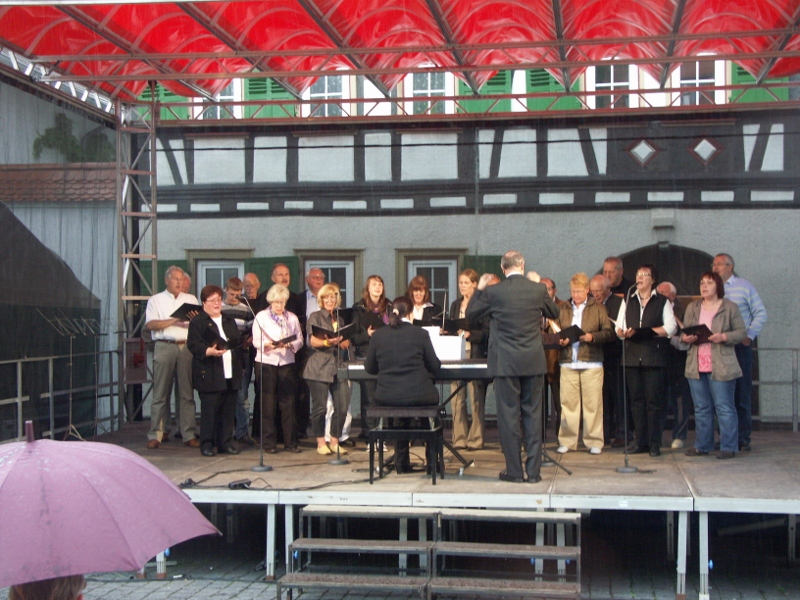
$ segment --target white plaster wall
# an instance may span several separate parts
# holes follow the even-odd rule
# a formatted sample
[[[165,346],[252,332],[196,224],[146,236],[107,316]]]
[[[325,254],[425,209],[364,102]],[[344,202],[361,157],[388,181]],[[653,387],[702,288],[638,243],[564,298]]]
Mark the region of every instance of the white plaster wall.
[[[607,255],[620,254],[656,243],[661,238],[652,227],[653,210],[640,210],[584,212],[390,217],[346,216],[346,225],[331,227],[331,217],[299,216],[247,219],[160,220],[159,225],[159,258],[185,259],[185,248],[197,248],[197,240],[215,240],[219,249],[254,248],[254,256],[275,256],[291,254],[297,249],[363,248],[364,276],[374,273],[384,276],[388,296],[395,296],[395,248],[468,248],[471,254],[498,255],[514,247],[525,254],[528,268],[554,279],[565,297],[568,279],[576,272],[594,273]],[[800,294],[796,291],[800,275],[800,242],[796,232],[800,229],[800,210],[675,210],[675,227],[669,232],[670,243],[702,250],[708,253],[726,252],[735,257],[737,274],[753,281],[767,308],[770,318],[758,342],[762,348],[800,348]],[[791,415],[790,388],[770,386],[762,390],[762,415]],[[761,379],[768,380],[786,376],[788,354],[763,353]],[[229,238],[219,235],[222,231],[231,231]]]

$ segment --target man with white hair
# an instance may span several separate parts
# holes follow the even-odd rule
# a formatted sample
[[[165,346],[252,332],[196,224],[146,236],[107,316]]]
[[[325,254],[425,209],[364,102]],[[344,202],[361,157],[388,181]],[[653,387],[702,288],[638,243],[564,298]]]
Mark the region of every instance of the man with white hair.
[[[196,297],[181,291],[184,279],[184,271],[175,265],[168,267],[165,276],[166,289],[150,298],[146,307],[146,328],[151,331],[155,346],[153,360],[153,397],[151,405],[151,427],[148,433],[147,449],[157,449],[164,438],[166,422],[169,415],[169,402],[173,379],[177,373],[178,389],[178,401],[180,405],[180,429],[185,445],[194,448],[200,448],[200,442],[195,438],[196,424],[196,412],[191,370],[192,356],[186,345],[189,322],[170,316],[185,303],[199,305]]]

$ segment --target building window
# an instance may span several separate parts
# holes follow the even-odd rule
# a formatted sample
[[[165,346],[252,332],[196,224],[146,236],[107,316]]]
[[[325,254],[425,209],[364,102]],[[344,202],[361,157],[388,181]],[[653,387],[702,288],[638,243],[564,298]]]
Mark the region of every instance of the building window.
[[[690,87],[694,88],[709,87],[715,86],[716,80],[716,70],[715,61],[710,60],[682,63],[679,69],[680,77],[680,88]],[[681,93],[681,105],[702,105],[715,104],[715,90],[710,90],[706,91],[700,90]]]
[[[197,260],[197,276],[196,288],[199,292],[205,285],[216,285],[224,289],[227,281],[231,277],[237,277],[242,280],[244,273],[244,261],[212,260]]]
[[[309,99],[313,102],[310,106],[310,116],[317,117],[333,116],[338,117],[342,116],[342,109],[340,105],[331,103],[319,104],[314,104],[313,100],[331,100],[336,99],[340,100],[344,98],[343,89],[343,76],[325,76],[319,78],[309,89]]]
[[[352,306],[358,299],[358,293],[355,289],[355,264],[353,260],[307,260],[305,263],[305,273],[314,268],[318,268],[322,270],[325,276],[325,283],[335,283],[339,286],[341,295],[341,307],[343,308]]]
[[[427,97],[446,96],[446,74],[442,72],[433,72],[431,73],[417,73],[413,74],[413,89],[412,96]],[[415,101],[413,104],[413,114],[445,114],[445,103],[442,101],[434,103],[427,101]]]
[[[203,110],[201,119],[221,119],[240,118],[240,106],[221,106],[216,104],[212,104]],[[220,102],[233,102],[237,101],[236,86],[235,84],[238,80],[229,83],[215,98]]]
[[[599,109],[606,108],[625,108],[629,107],[629,96],[627,92],[630,88],[630,70],[628,65],[617,65],[609,64],[595,67],[595,90],[599,92],[607,90],[611,92],[618,90],[625,90],[624,94],[600,95],[595,95],[595,107]]]

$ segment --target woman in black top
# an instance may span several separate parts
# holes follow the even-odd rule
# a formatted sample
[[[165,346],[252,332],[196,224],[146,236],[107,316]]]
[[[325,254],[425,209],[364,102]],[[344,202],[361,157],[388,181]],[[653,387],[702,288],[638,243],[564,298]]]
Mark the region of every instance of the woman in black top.
[[[428,333],[424,330],[413,326],[409,318],[412,308],[411,303],[407,297],[399,297],[393,301],[389,327],[381,328],[374,333],[370,342],[365,363],[365,371],[378,376],[375,394],[376,403],[381,406],[420,406],[435,405],[439,403],[439,395],[434,385],[434,377],[441,365],[436,355]],[[396,469],[399,474],[410,470],[408,447],[408,440],[399,440],[396,447]]]
[[[389,323],[389,311],[391,304],[385,296],[385,288],[383,279],[378,275],[370,275],[362,292],[362,298],[353,307],[353,323],[354,333],[351,341],[354,348],[354,353],[357,360],[365,360],[368,347],[373,333]],[[369,430],[373,427],[365,415],[368,407],[374,405],[374,395],[376,383],[374,380],[360,381],[361,410],[361,432],[358,438],[367,439]]]

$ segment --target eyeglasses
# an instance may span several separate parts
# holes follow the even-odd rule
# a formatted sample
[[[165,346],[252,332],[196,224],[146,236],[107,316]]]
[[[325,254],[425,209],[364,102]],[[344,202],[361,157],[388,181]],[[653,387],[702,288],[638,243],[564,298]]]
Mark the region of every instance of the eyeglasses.
[[[640,276],[645,277],[651,277],[652,279],[652,274],[649,272],[640,271],[636,273],[637,278],[638,277]]]

